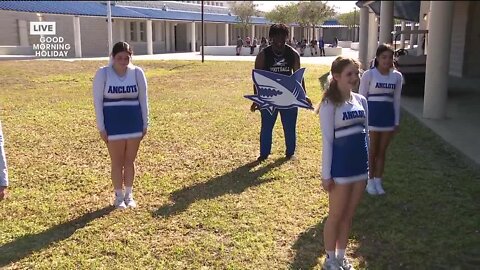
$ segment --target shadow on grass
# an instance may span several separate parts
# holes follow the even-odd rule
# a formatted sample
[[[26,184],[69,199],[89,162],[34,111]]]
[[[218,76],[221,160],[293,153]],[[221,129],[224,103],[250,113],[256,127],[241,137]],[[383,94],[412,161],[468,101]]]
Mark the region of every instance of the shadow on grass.
[[[479,269],[480,261],[480,199],[480,169],[471,166],[448,145],[443,142],[440,138],[409,115],[403,115],[400,132],[394,138],[388,150],[383,185],[388,194],[380,196],[371,196],[366,193],[356,211],[350,235],[350,245],[346,255],[358,264],[358,269]],[[323,242],[321,233],[323,224],[319,224],[303,233],[292,248],[298,251],[292,264],[293,269],[310,269],[314,267],[322,250]]]
[[[394,139],[388,150],[384,178],[384,186],[387,194],[383,196],[370,196],[366,193],[358,208],[353,223],[350,239],[354,239],[356,246],[349,254],[359,263],[360,269],[477,269],[480,264],[480,201],[477,197],[480,193],[480,170],[471,167],[434,133],[422,125],[409,115],[402,115],[402,123],[403,129]]]
[[[54,243],[67,239],[77,230],[84,227],[93,220],[100,218],[110,213],[114,208],[112,205],[95,211],[87,213],[73,220],[55,226],[45,231],[35,234],[31,234],[23,236],[9,243],[0,246],[0,268],[1,268],[11,263],[16,262],[28,256],[33,253],[45,248]]]
[[[198,184],[178,190],[171,194],[170,198],[173,203],[164,205],[153,213],[153,217],[168,217],[184,211],[192,204],[197,201],[202,200],[215,198],[227,194],[237,194],[241,193],[250,187],[261,185],[272,180],[260,181],[257,179],[272,169],[279,166],[287,161],[284,157],[255,171],[251,172],[252,168],[259,164],[257,161],[251,162],[235,169],[235,170],[221,176],[213,178],[206,182]]]
[[[326,221],[326,216],[324,219],[313,227],[310,228],[306,231],[300,234],[298,238],[292,247],[292,249],[296,250],[295,257],[289,268],[290,269],[313,269],[318,263],[318,259],[323,252],[324,254],[323,233],[324,224]]]

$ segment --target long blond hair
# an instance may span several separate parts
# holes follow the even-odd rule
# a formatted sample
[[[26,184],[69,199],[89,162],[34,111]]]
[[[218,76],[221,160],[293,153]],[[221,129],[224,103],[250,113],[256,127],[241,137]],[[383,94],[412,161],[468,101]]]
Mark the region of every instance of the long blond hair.
[[[357,60],[348,57],[338,56],[332,63],[330,73],[327,79],[327,82],[324,87],[325,91],[322,98],[321,102],[316,106],[315,113],[319,113],[321,103],[327,100],[334,103],[336,105],[341,104],[344,100],[339,89],[338,90],[337,82],[333,76],[333,74],[341,74],[345,68],[350,64],[354,65],[358,68],[360,68],[360,64]]]

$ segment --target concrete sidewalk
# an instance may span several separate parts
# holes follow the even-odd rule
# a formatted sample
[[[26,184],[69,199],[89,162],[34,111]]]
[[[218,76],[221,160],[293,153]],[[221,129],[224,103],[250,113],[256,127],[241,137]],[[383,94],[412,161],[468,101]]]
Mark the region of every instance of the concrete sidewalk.
[[[446,119],[440,120],[436,120],[423,118],[423,97],[412,97],[402,96],[402,106],[404,109],[437,134],[444,140],[465,156],[474,166],[480,166],[480,88],[478,87],[480,84],[480,79],[462,79],[451,77],[449,80],[449,87],[447,107],[447,115]]]
[[[189,52],[185,53],[170,53],[166,54],[144,55],[133,55],[133,61],[138,60],[160,60],[164,61],[173,60],[192,60],[201,61],[201,54],[197,52]],[[18,56],[8,56],[0,57],[0,60],[26,60],[49,61],[53,60],[66,61],[108,61],[108,57],[75,58],[57,58],[53,59],[45,58],[35,58],[31,56],[16,55]],[[204,55],[204,61],[244,61],[255,62],[255,56],[222,56]],[[331,56],[323,57],[318,56],[314,57],[301,57],[301,64],[314,64],[330,66],[336,57],[337,56]],[[342,55],[358,59],[358,51],[352,50],[344,47]]]

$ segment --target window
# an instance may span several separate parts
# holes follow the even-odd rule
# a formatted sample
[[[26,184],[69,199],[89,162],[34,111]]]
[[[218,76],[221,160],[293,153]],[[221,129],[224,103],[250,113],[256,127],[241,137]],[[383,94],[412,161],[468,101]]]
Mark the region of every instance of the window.
[[[140,25],[139,28],[140,39],[139,41],[145,42],[146,40],[146,33],[145,29],[146,27],[146,23],[144,22],[140,22],[139,25]]]
[[[137,30],[136,23],[134,22],[130,22],[130,41],[137,41],[137,36],[136,34]]]
[[[223,3],[219,3],[220,6],[223,6]]]

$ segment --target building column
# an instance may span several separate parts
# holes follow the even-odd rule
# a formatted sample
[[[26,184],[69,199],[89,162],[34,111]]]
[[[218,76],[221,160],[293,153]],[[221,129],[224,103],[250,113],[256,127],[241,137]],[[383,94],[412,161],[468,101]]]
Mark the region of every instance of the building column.
[[[414,48],[415,38],[418,35],[412,34],[410,35],[409,48],[412,49]],[[414,31],[415,29],[415,22],[412,21],[411,24],[411,30]]]
[[[359,53],[359,60],[361,64],[362,69],[366,69],[368,66],[368,61],[367,57],[368,53],[368,34],[369,26],[368,28],[369,22],[369,12],[368,7],[364,7],[360,8],[360,20]]]
[[[111,9],[111,1],[107,1],[107,28],[108,48],[109,52],[108,50],[109,55],[112,51],[113,47],[113,38],[112,31],[113,25],[112,27]]]
[[[73,17],[74,36],[75,55],[75,57],[81,58],[82,57],[81,38],[80,19],[80,17],[76,16]]]
[[[227,22],[224,27],[225,27],[225,33],[224,46],[229,46],[229,25]]]
[[[394,20],[393,16],[394,8],[394,2],[392,1],[381,1],[380,20],[380,37],[379,41],[381,45],[383,43],[392,44],[392,36],[391,32],[393,31],[393,24]]]
[[[125,21],[123,20],[117,20],[117,21],[119,25],[119,31],[120,33],[119,32],[120,41],[126,41],[125,38]]]
[[[375,14],[374,12],[370,12],[369,15],[369,20],[368,41],[368,45],[367,60],[368,62],[374,58],[378,45],[378,19]]]
[[[251,39],[253,43],[253,38],[255,35],[255,26],[253,23],[251,26]]]
[[[430,19],[431,15],[431,11],[430,10],[427,16],[427,24],[426,29],[430,29],[431,25],[431,21]],[[428,53],[428,46],[429,40],[427,37],[425,40],[425,49],[424,54],[427,55]],[[425,34],[424,37],[426,37]]]
[[[418,29],[423,30],[427,29],[429,19],[428,19],[430,11],[431,5],[431,1],[421,1],[419,16],[419,25]],[[425,36],[424,34],[418,34],[417,37],[417,47],[416,52],[417,50],[417,55],[423,55],[424,53],[424,49],[423,51],[422,46],[423,40]]]
[[[18,27],[20,46],[29,46],[28,35],[27,25],[27,21],[23,20],[18,20]]]
[[[171,48],[171,44],[170,37],[171,39],[170,28],[171,30],[170,23],[167,21],[165,21],[165,44],[166,52],[170,52]]]
[[[196,35],[195,22],[191,22],[190,26],[191,28],[191,51],[194,52],[196,51]]]
[[[152,26],[152,20],[147,20],[146,25],[146,29],[147,47],[147,54],[152,55],[153,53],[153,43]]]
[[[423,117],[434,119],[443,119],[446,115],[449,68],[452,28],[453,13],[454,1],[431,1],[431,28],[429,32],[429,36],[431,47],[429,47],[429,54],[427,58],[426,68],[425,87]]]
[[[400,44],[400,48],[403,49],[405,48],[405,39],[406,35],[405,34],[401,34]],[[401,22],[401,31],[405,31],[406,27],[406,23],[403,19]]]
[[[170,42],[170,46],[171,52],[176,52],[175,41],[175,26],[178,24],[174,22],[172,22],[169,24],[170,32],[169,30],[170,36],[169,38]]]

